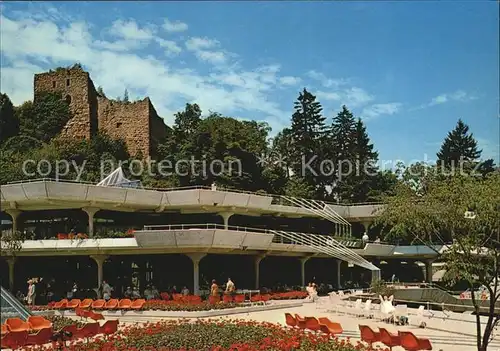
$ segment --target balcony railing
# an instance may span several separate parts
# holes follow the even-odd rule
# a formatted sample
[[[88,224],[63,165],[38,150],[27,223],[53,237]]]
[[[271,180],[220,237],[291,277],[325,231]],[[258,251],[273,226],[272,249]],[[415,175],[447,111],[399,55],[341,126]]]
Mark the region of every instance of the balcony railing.
[[[283,198],[282,195],[277,194],[256,192],[224,187],[222,186],[217,186],[215,191],[220,191],[238,193],[259,196],[272,197],[273,199],[271,204],[296,207],[289,201]],[[94,182],[70,180],[66,179],[44,178],[38,178],[34,179],[29,179],[9,182],[4,185],[8,185],[39,182],[54,182],[78,184],[93,185],[98,185]],[[160,191],[164,192],[169,191],[196,190],[212,190],[211,186],[197,185],[193,186],[173,187],[165,188],[144,187],[140,189],[147,190]],[[346,206],[376,205],[383,205],[383,202],[376,202],[344,203],[338,203],[321,200],[313,200],[315,201],[319,201],[329,205]],[[312,199],[304,199],[309,201]]]
[[[156,225],[147,225],[142,229],[145,231],[165,231],[188,230],[225,230],[242,232],[261,233],[270,234],[274,235],[272,241],[273,243],[297,245],[302,245],[299,243],[279,236],[274,234],[274,230],[269,230],[267,229],[228,225],[227,228],[225,225],[212,223],[205,223],[203,224],[178,224]],[[355,238],[348,238],[329,235],[324,235],[342,243],[357,243],[348,245],[352,248],[355,247],[362,248],[364,243],[360,240]],[[295,232],[298,234],[307,235],[312,233]]]

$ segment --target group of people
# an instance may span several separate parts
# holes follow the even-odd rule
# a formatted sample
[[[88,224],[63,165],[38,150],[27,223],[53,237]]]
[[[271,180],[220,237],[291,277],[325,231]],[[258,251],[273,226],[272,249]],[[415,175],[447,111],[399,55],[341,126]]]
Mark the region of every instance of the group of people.
[[[234,295],[236,290],[234,282],[229,277],[228,280],[226,284],[226,288],[224,293],[230,295]],[[217,284],[216,280],[212,280],[212,284],[210,290],[210,295],[215,297],[215,296],[219,297],[219,287]]]

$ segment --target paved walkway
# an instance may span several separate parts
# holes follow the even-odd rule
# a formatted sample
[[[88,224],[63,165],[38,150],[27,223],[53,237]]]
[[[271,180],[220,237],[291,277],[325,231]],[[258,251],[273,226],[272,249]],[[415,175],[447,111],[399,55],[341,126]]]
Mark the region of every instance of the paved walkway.
[[[357,317],[350,313],[354,313],[352,308],[341,308],[339,313],[335,312],[337,301],[333,303],[327,298],[320,298],[320,303],[305,303],[300,307],[277,309],[264,311],[235,314],[216,318],[253,320],[257,321],[278,323],[284,325],[285,323],[284,312],[306,316],[327,317],[333,321],[338,322],[342,325],[345,333],[340,336],[349,337],[355,342],[359,339],[359,324],[368,325],[373,328],[384,327],[391,332],[395,333],[399,330],[408,330],[420,337],[430,338],[434,350],[451,351],[472,351],[477,349],[475,339],[475,317],[471,315],[454,313],[444,313],[436,311],[426,312],[424,318],[427,327],[425,329],[417,327],[416,309],[409,309],[409,319],[410,325],[404,326],[399,326],[377,320],[373,318]],[[155,321],[171,318],[139,316],[135,318],[116,316],[123,323]],[[500,336],[490,344],[488,351],[500,351]],[[394,347],[393,351],[402,351],[402,347]],[[285,302],[273,302],[273,304],[279,304]]]

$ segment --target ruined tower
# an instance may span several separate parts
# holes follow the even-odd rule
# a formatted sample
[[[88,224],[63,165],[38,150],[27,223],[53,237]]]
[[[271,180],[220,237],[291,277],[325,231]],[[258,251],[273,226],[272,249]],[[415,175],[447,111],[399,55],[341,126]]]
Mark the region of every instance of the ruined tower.
[[[84,71],[79,64],[69,68],[60,68],[43,73],[35,74],[34,81],[34,95],[35,101],[41,92],[56,92],[61,93],[63,98],[69,103],[73,116],[64,128],[61,134],[66,137],[81,138],[89,139],[99,131],[103,132],[116,139],[124,139],[131,157],[140,154],[144,157],[154,156],[156,147],[166,136],[168,128],[161,117],[157,113],[149,98],[133,102],[126,102],[109,99],[98,94],[88,72]]]

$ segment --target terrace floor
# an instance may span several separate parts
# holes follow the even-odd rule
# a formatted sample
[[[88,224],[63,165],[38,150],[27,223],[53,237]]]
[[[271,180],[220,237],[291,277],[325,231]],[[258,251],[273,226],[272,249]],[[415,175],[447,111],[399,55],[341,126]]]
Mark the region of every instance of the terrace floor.
[[[305,303],[301,306],[296,307],[235,314],[216,318],[253,320],[285,324],[284,312],[296,313],[302,316],[329,317],[332,321],[340,323],[344,330],[343,337],[350,337],[355,343],[359,338],[358,324],[368,325],[373,328],[384,327],[395,334],[399,330],[406,330],[412,332],[419,337],[430,338],[434,350],[451,351],[471,351],[476,349],[475,338],[475,317],[471,315],[447,312],[447,315],[437,311],[432,311],[432,317],[427,311],[424,320],[427,326],[424,330],[415,325],[416,309],[409,309],[409,319],[410,325],[404,326],[399,326],[377,320],[342,313],[347,309],[340,309],[339,313],[328,311],[336,309],[327,297],[322,297],[319,303]],[[143,316],[137,316],[133,322],[140,322],[155,321],[168,318],[163,317]],[[492,351],[500,351],[500,334],[490,344],[488,349]],[[124,323],[132,322],[130,318],[117,317]],[[394,347],[394,351],[404,350],[400,347]],[[284,304],[286,301],[279,301],[272,304]]]

